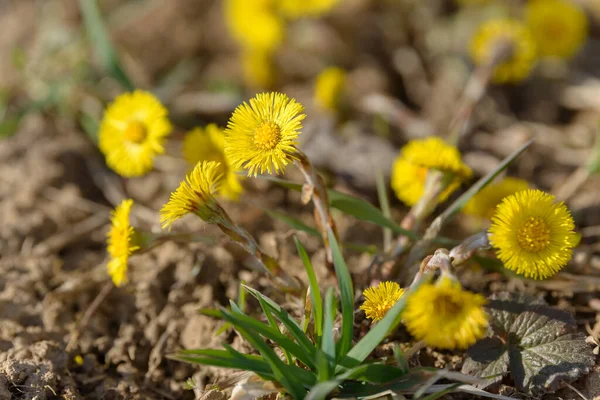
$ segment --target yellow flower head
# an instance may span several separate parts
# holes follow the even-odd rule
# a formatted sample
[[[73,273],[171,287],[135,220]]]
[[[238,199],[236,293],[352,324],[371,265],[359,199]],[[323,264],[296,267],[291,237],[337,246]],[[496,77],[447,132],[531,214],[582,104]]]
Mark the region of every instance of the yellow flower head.
[[[113,281],[115,286],[119,287],[128,282],[127,273],[129,256],[140,247],[132,245],[132,238],[135,232],[129,221],[130,210],[133,205],[133,200],[128,199],[122,201],[111,214],[111,227],[107,235],[107,252],[109,253],[110,259],[107,265],[108,272]]]
[[[392,171],[391,185],[398,198],[410,206],[416,204],[423,194],[428,170],[433,169],[442,171],[450,175],[452,179],[440,196],[439,201],[444,201],[455,190],[460,186],[461,182],[472,175],[471,169],[462,162],[460,153],[455,147],[448,144],[438,137],[431,137],[421,140],[413,140],[404,146],[394,163]]]
[[[407,303],[402,315],[408,331],[416,338],[423,341],[429,346],[444,349],[463,349],[469,347],[486,334],[488,319],[483,307],[487,300],[483,296],[463,290],[460,283],[448,277],[442,276],[435,284],[427,283],[423,284],[407,299]]]
[[[131,93],[125,93],[119,96],[107,107],[100,127],[99,138],[99,148],[105,156],[108,166],[124,177],[133,177],[140,176],[150,171],[153,166],[153,160],[156,155],[164,152],[163,142],[172,129],[171,125],[167,117],[167,111],[160,102],[151,93],[137,90]]]
[[[495,212],[496,206],[506,197],[520,191],[528,189],[529,185],[527,181],[516,178],[508,177],[497,183],[491,183],[471,198],[464,207],[463,212],[467,214],[483,218],[487,218],[491,219]]]
[[[490,242],[496,250],[497,257],[503,262],[505,267],[529,278],[542,279],[550,277],[564,267],[572,257],[574,247],[578,244],[579,236],[573,231],[575,226],[573,219],[568,209],[562,202],[554,203],[555,197],[540,190],[531,190],[521,191],[507,197],[499,204],[492,219],[492,224],[488,231]]]
[[[363,293],[365,300],[360,309],[365,311],[367,318],[377,321],[381,320],[387,313],[404,294],[404,291],[397,282],[387,282],[381,282],[375,287],[371,287],[364,290]]]
[[[225,19],[229,30],[232,35],[243,47],[272,52],[282,43],[285,29],[284,21],[278,15],[275,8],[275,2],[278,0],[225,0],[224,5]]]
[[[341,0],[278,0],[279,8],[282,14],[289,18],[299,18],[308,16],[313,17],[323,15],[327,13],[337,5]]]
[[[272,54],[271,52],[258,49],[249,48],[244,50],[242,54],[242,64],[245,82],[251,87],[260,88],[267,88],[273,85],[275,78],[275,71]]]
[[[222,130],[214,124],[209,124],[204,129],[196,128],[189,132],[185,137],[183,143],[183,154],[186,161],[190,164],[195,166],[199,161],[215,161],[220,163],[220,173],[223,177],[218,191],[221,196],[234,200],[238,199],[243,190],[239,177],[236,173],[236,169],[231,166],[225,156],[224,149],[224,134]]]
[[[346,74],[343,69],[336,67],[331,67],[322,71],[317,77],[314,90],[314,99],[318,106],[326,110],[336,110],[342,93],[344,89],[346,78]]]
[[[532,36],[524,24],[517,20],[501,19],[499,20],[491,20],[483,24],[473,38],[470,45],[470,51],[471,57],[477,65],[484,65],[490,62],[499,45],[507,42],[510,46],[510,54],[506,60],[500,63],[495,67],[492,78],[494,82],[498,83],[517,82],[521,81],[529,75],[535,64],[537,57],[536,45]]]
[[[586,39],[588,31],[588,22],[585,14],[582,9],[571,1],[559,0],[532,0],[528,2],[526,9],[526,22],[537,44],[538,49],[541,56],[547,57],[570,58],[581,48]]]
[[[186,176],[186,180],[182,181],[179,187],[172,193],[168,202],[164,205],[160,211],[160,221],[163,228],[169,227],[177,220],[188,213],[192,213],[197,215],[205,221],[211,223],[218,222],[220,216],[219,207],[213,195],[218,189],[222,176],[220,163],[213,161],[201,161],[195,167],[192,172]]]
[[[248,169],[248,176],[255,176],[259,173],[269,172],[283,173],[286,165],[294,159],[296,140],[302,127],[301,122],[305,117],[303,113],[303,106],[295,100],[281,93],[263,93],[250,100],[249,104],[245,102],[234,111],[225,132],[225,154],[235,168],[241,168]]]

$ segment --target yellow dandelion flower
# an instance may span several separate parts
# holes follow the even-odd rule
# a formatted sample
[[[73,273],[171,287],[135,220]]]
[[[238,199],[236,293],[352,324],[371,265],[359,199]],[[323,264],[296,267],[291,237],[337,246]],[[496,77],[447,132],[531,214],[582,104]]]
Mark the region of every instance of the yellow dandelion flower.
[[[346,78],[346,74],[343,69],[336,67],[330,67],[322,71],[318,76],[315,83],[314,96],[315,101],[318,106],[324,109],[333,111],[337,109],[339,101],[345,85]]]
[[[109,275],[112,279],[115,286],[119,287],[128,282],[127,273],[129,256],[140,247],[132,245],[132,238],[135,232],[129,221],[130,212],[133,205],[133,200],[127,198],[119,204],[111,214],[111,227],[107,235],[107,251],[110,257],[107,267]]]
[[[370,287],[364,290],[363,293],[365,300],[360,309],[365,311],[367,318],[377,321],[381,320],[387,313],[404,294],[404,290],[400,287],[398,283],[389,281],[387,282],[381,282],[375,287]]]
[[[493,71],[492,80],[497,83],[519,82],[526,78],[530,73],[534,66],[537,58],[537,53],[535,41],[526,26],[518,20],[500,19],[485,22],[479,29],[473,38],[470,45],[470,51],[471,57],[477,65],[484,65],[490,62],[498,46],[503,43],[508,43],[511,47],[508,59],[498,64]]]
[[[296,147],[296,140],[302,127],[301,122],[305,117],[303,113],[303,106],[294,99],[280,93],[263,93],[250,100],[249,104],[245,102],[234,111],[225,131],[225,152],[226,156],[234,167],[248,169],[248,176],[255,176],[259,173],[283,173],[287,164],[295,159]]]
[[[216,124],[209,124],[204,129],[196,128],[186,134],[183,143],[183,154],[186,161],[190,164],[195,166],[199,161],[215,161],[220,163],[220,169],[219,173],[223,176],[218,192],[222,196],[232,200],[237,200],[243,189],[235,168],[233,168],[225,157],[224,148],[224,133]]]
[[[572,257],[574,247],[578,244],[579,236],[573,231],[575,226],[572,216],[563,202],[555,203],[554,196],[539,190],[530,189],[518,192],[505,198],[498,206],[492,220],[492,224],[488,231],[490,242],[496,250],[497,257],[503,262],[505,267],[529,278],[538,279],[544,279],[550,277],[564,267]]]
[[[150,171],[153,167],[153,161],[155,156],[164,152],[163,142],[172,129],[171,125],[167,117],[167,110],[151,93],[137,90],[131,93],[125,93],[119,96],[106,109],[99,131],[99,147],[106,158],[107,165],[119,174],[125,177],[133,177],[140,176]]]
[[[460,283],[451,278],[442,276],[435,284],[427,283],[421,285],[407,300],[406,306],[402,314],[405,326],[412,335],[419,340],[423,340],[428,346],[444,349],[463,349],[469,347],[486,334],[488,322],[487,316],[483,308],[486,300],[483,296],[463,290]]]
[[[471,169],[462,162],[460,153],[456,147],[449,145],[441,139],[436,137],[431,137],[421,140],[413,140],[403,147],[393,166],[391,181],[391,185],[398,198],[409,206],[416,204],[423,194],[428,170],[433,169],[442,171],[450,175],[452,179],[440,196],[439,201],[441,202],[447,199],[449,195],[459,187],[461,183],[472,175]]]
[[[163,229],[169,227],[177,220],[188,213],[192,213],[197,215],[205,221],[212,223],[217,221],[220,215],[218,205],[213,195],[218,189],[222,176],[220,163],[213,161],[201,161],[195,167],[186,177],[175,191],[171,193],[169,201],[164,205],[160,211],[160,221]]]
[[[341,0],[278,0],[279,8],[282,14],[289,18],[314,17],[320,16],[325,14],[332,10]]]
[[[226,0],[224,4],[225,20],[228,28],[233,37],[245,48],[259,49],[265,51],[272,51],[279,47],[283,40],[285,29],[284,21],[277,13],[275,7],[275,0]]]
[[[585,42],[588,31],[588,23],[587,18],[583,10],[571,1],[557,0],[533,0],[528,2],[526,9],[526,22],[533,36],[537,43],[538,50],[541,56],[548,57],[569,58],[576,54]]]
[[[483,218],[487,218],[491,219],[495,212],[496,206],[506,197],[520,191],[529,189],[529,185],[527,181],[517,178],[508,177],[497,183],[491,183],[471,198],[464,207],[463,212],[467,214]]]
[[[248,48],[244,50],[242,54],[242,66],[245,80],[248,85],[252,87],[265,88],[272,86],[275,79],[275,70],[273,60],[272,52],[259,49]]]

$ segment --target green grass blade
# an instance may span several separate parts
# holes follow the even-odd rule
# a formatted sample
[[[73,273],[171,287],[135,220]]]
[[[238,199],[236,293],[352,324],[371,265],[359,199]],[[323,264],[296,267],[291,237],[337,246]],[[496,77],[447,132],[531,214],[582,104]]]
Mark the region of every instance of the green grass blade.
[[[319,370],[319,380],[321,381],[330,379],[332,368],[335,364],[336,356],[336,346],[334,338],[334,321],[336,314],[337,306],[333,288],[329,288],[326,293],[325,308],[324,331],[321,343],[321,350],[327,361],[327,369],[323,371]]]
[[[130,91],[135,90],[134,86],[122,68],[119,61],[115,50],[112,44],[98,6],[97,0],[79,0],[80,9],[83,17],[86,30],[93,47],[95,48],[96,54],[104,69],[125,88]]]
[[[333,233],[330,228],[328,231],[328,238],[332,253],[334,265],[339,287],[340,293],[342,313],[342,325],[341,334],[337,349],[338,357],[344,357],[351,347],[354,327],[354,290],[351,276],[344,259],[337,241]]]
[[[240,353],[232,354],[227,350],[209,349],[197,349],[193,350],[184,350],[174,355],[168,357],[177,360],[221,367],[251,371],[261,374],[273,374],[268,364],[260,357],[253,355],[248,355]]]
[[[312,227],[305,224],[301,221],[284,213],[264,208],[263,209],[268,215],[285,223],[295,230],[302,231],[316,237],[322,237],[318,230]]]
[[[295,243],[300,257],[306,270],[309,280],[309,284],[311,291],[312,306],[315,332],[315,336],[317,339],[321,337],[323,333],[323,301],[315,272],[309,257],[305,249],[297,237],[295,237]]]
[[[391,213],[387,191],[385,181],[384,175],[379,168],[376,172],[376,183],[378,198],[381,210],[383,215],[389,220],[391,220]],[[383,234],[384,240],[383,247],[385,253],[391,248],[393,238],[391,229],[387,227],[383,227]]]

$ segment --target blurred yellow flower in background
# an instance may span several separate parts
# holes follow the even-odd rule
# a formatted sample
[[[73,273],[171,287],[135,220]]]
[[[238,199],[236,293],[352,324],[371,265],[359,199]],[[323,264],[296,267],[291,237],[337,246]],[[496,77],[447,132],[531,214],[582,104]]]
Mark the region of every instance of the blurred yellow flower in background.
[[[119,174],[125,177],[133,177],[140,176],[152,170],[155,156],[164,152],[163,142],[173,128],[167,117],[167,109],[151,93],[138,90],[131,93],[125,93],[117,97],[107,108],[100,126],[99,137],[99,148],[106,158],[107,165]]]
[[[526,7],[526,19],[527,25],[537,43],[538,50],[541,56],[548,57],[569,58],[576,54],[578,50],[582,47],[586,39],[588,32],[588,23],[587,18],[583,10],[577,5],[570,1],[558,0],[530,0]]]
[[[413,293],[408,297],[405,309],[402,314],[404,323],[408,330],[416,339],[424,341],[428,346],[444,349],[466,349],[486,334],[488,323],[488,318],[482,306],[487,302],[483,296],[463,290],[459,282],[447,277],[442,276],[435,284],[427,283],[423,284]]]
[[[491,183],[471,198],[464,207],[463,212],[467,214],[483,218],[487,218],[491,219],[495,212],[496,206],[506,197],[520,191],[528,189],[529,185],[527,181],[517,178],[507,177],[496,183]]]
[[[215,124],[209,124],[204,129],[200,128],[196,128],[186,134],[183,143],[183,154],[186,161],[195,167],[201,161],[215,161],[220,163],[220,172],[223,176],[220,186],[218,191],[220,195],[233,200],[237,200],[243,189],[235,169],[231,165],[225,156],[224,149],[224,132]]]
[[[342,0],[277,0],[279,8],[282,14],[289,18],[313,17],[325,14],[332,10]]]
[[[327,110],[334,111],[338,108],[340,98],[343,92],[346,80],[346,73],[343,69],[336,67],[330,67],[325,69],[317,76],[314,89],[314,99],[316,104],[323,109]]]
[[[195,214],[205,221],[210,223],[217,222],[222,213],[213,195],[218,189],[221,182],[222,176],[220,163],[213,161],[201,161],[195,167],[192,172],[187,175],[186,178],[171,195],[169,201],[164,205],[160,211],[160,220],[162,228],[168,228],[177,220],[189,213]]]
[[[461,183],[472,175],[471,169],[462,162],[460,153],[456,147],[449,145],[439,137],[431,137],[421,140],[413,140],[404,146],[395,161],[392,170],[391,185],[398,199],[410,206],[415,205],[424,193],[425,185],[428,171],[432,169],[442,171],[449,177],[450,181],[439,197],[440,202],[444,200],[459,187]]]
[[[574,221],[569,211],[563,202],[554,203],[555,197],[540,190],[530,189],[518,192],[505,198],[496,209],[489,232],[489,239],[494,248],[499,259],[503,262],[505,267],[528,278],[539,279],[544,279],[552,276],[566,265],[572,257],[573,249],[579,242],[579,235],[574,232]]]
[[[360,309],[366,312],[366,317],[375,321],[381,320],[387,313],[404,294],[404,291],[398,283],[389,281],[387,282],[381,282],[376,286],[367,288],[363,292],[365,300]]]
[[[127,273],[129,256],[135,251],[139,249],[139,246],[132,245],[132,238],[135,232],[133,227],[130,224],[129,218],[130,212],[134,202],[130,199],[125,199],[111,212],[111,226],[107,236],[107,248],[110,258],[107,264],[108,273],[116,287],[120,287],[128,282]]]
[[[242,51],[242,65],[244,74],[244,78],[248,85],[255,88],[268,88],[272,86],[275,80],[275,69],[273,59],[273,55],[271,51],[266,51],[259,49],[249,48]]]
[[[283,40],[285,32],[285,23],[276,11],[276,0],[225,0],[224,4],[225,20],[228,28],[233,37],[244,47],[269,52],[273,51],[280,46]]]
[[[283,173],[287,164],[295,160],[296,146],[296,140],[302,127],[301,121],[305,118],[303,106],[294,99],[290,99],[287,95],[279,93],[263,93],[250,100],[249,104],[245,102],[234,111],[225,130],[225,155],[235,168],[248,169],[248,176],[255,176],[259,173]]]
[[[517,20],[505,19],[495,19],[483,23],[473,37],[470,44],[470,54],[475,64],[480,65],[489,64],[498,51],[498,47],[506,43],[509,47],[509,57],[495,66],[492,77],[493,81],[497,83],[519,82],[529,76],[537,60],[537,50],[535,41],[528,29],[523,23]]]

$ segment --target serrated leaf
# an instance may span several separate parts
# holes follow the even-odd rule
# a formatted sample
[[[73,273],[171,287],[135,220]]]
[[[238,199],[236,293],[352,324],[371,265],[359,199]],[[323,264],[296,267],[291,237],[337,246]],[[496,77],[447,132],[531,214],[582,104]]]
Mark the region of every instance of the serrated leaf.
[[[566,312],[552,308],[544,304],[542,300],[523,295],[503,293],[493,296],[488,306],[493,335],[480,341],[468,351],[468,358],[463,367],[463,372],[476,376],[485,377],[495,373],[503,373],[508,366],[516,385],[520,390],[533,394],[539,394],[557,389],[562,382],[570,382],[589,372],[595,361],[595,357],[583,334],[577,331],[572,317]],[[487,385],[498,382],[498,378],[491,378]]]

